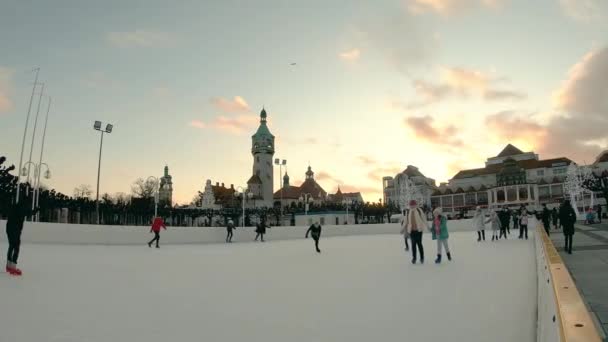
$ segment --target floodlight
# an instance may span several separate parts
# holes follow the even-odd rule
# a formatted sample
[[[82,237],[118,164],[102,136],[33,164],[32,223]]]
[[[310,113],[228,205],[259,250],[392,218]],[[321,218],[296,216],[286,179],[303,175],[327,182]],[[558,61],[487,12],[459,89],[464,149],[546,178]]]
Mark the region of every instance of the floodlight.
[[[102,125],[101,121],[95,121],[94,125],[94,129],[99,130],[101,129],[101,123]]]
[[[105,131],[107,132],[105,133],[111,133],[112,131],[113,125],[111,124],[107,124],[106,127]]]

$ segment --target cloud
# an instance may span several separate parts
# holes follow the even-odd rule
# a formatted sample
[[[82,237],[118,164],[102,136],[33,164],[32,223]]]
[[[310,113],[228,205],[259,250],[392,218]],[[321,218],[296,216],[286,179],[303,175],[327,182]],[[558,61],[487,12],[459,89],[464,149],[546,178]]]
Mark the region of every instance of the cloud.
[[[192,120],[189,124],[189,126],[196,128],[202,129],[207,127],[207,125],[203,122],[199,120]]]
[[[366,165],[376,165],[377,163],[377,161],[372,157],[367,156],[363,155],[361,155],[357,157],[357,158],[361,164]]]
[[[356,48],[346,51],[340,53],[339,56],[343,60],[352,62],[356,61],[360,58],[361,52],[358,48]]]
[[[216,97],[210,99],[211,104],[217,109],[224,112],[229,113],[239,113],[250,112],[250,107],[246,100],[240,96],[235,96],[232,100],[226,99],[222,97]]]
[[[405,126],[412,130],[415,136],[419,139],[435,145],[442,145],[450,147],[458,147],[463,146],[463,141],[456,137],[457,131],[453,125],[449,125],[445,127],[435,127],[433,124],[433,119],[430,115],[419,117],[406,117],[404,121]]]
[[[332,175],[327,172],[323,171],[321,171],[315,173],[315,179],[319,181],[328,180],[335,180],[335,179]]]
[[[13,109],[14,105],[11,99],[11,82],[13,71],[9,69],[4,67],[0,67],[0,113],[7,112]]]
[[[468,98],[472,96],[477,96],[488,102],[501,101],[519,101],[527,98],[527,94],[518,91],[501,89],[501,84],[509,80],[504,77],[496,77],[484,72],[477,70],[459,67],[442,67],[440,70],[440,81],[435,83],[419,79],[412,80],[412,86],[416,95],[416,100],[408,102],[397,100],[390,101],[393,107],[406,110],[422,108],[442,101],[448,98],[456,96],[460,98]]]
[[[394,166],[395,167],[377,167],[369,171],[367,175],[368,179],[378,182],[381,182],[383,177],[388,176],[394,177],[397,174],[403,171],[403,168]]]
[[[210,126],[222,131],[237,134],[248,132],[255,128],[258,123],[259,118],[254,115],[240,115],[236,117],[217,116]]]
[[[135,47],[143,47],[147,48],[156,47],[167,47],[172,46],[175,42],[175,38],[167,32],[148,30],[137,29],[133,31],[112,32],[106,33],[106,41],[113,46],[124,48]]]
[[[605,0],[558,0],[563,13],[567,16],[577,21],[585,23],[605,23],[608,17],[608,2]]]
[[[507,139],[521,139],[533,142],[539,152],[553,157],[568,156],[580,163],[593,161],[600,152],[608,147],[606,143],[606,132],[608,128],[608,74],[608,47],[585,54],[569,71],[566,78],[554,94],[555,113],[545,122],[538,122],[530,114],[513,112],[504,112],[488,117],[486,124],[489,130],[494,134]]]
[[[433,12],[443,16],[449,16],[477,8],[491,8],[496,9],[505,1],[501,0],[407,0],[406,2],[409,11],[414,14],[420,14],[429,12]]]

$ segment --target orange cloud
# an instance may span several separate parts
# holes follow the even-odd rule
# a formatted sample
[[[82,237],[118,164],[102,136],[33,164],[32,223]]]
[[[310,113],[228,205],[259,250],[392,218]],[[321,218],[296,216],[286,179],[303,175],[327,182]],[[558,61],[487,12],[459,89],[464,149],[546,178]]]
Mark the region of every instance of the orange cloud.
[[[10,82],[12,75],[12,71],[7,68],[0,67],[0,113],[7,112],[11,110],[14,106],[12,101],[9,95],[10,91]]]
[[[373,165],[377,164],[377,161],[373,158],[368,156],[362,155],[361,155],[356,158],[360,161],[359,162],[365,165]]]
[[[377,182],[381,182],[383,177],[388,176],[394,177],[397,174],[403,171],[402,168],[398,167],[379,167],[373,169],[369,171],[367,175],[369,179]]]
[[[408,8],[411,13],[418,14],[429,12],[434,12],[443,16],[447,16],[463,12],[464,11],[474,9],[475,7],[498,8],[499,6],[504,0],[408,0]]]
[[[189,126],[201,129],[206,128],[207,126],[205,123],[199,120],[192,120],[189,124]]]
[[[114,46],[125,48],[128,47],[167,47],[173,45],[175,39],[169,33],[160,31],[136,29],[135,31],[110,32],[106,34],[106,41]]]
[[[189,124],[190,127],[201,129],[209,128],[227,133],[239,135],[254,130],[258,123],[258,117],[248,114],[250,115],[240,115],[236,117],[218,116],[208,123],[198,120],[192,120]]]
[[[249,112],[250,108],[249,104],[245,100],[245,99],[240,96],[236,96],[231,100],[220,97],[216,97],[211,99],[210,101],[215,108],[221,111],[228,113],[238,113]]]
[[[355,48],[350,50],[342,52],[339,55],[340,58],[347,61],[353,62],[359,59],[361,54],[361,51],[357,48]]]
[[[461,139],[456,138],[457,130],[452,124],[442,128],[433,126],[433,117],[428,115],[420,117],[407,117],[404,121],[405,126],[412,130],[416,137],[422,140],[433,144],[449,146],[450,147],[459,147],[464,145]]]

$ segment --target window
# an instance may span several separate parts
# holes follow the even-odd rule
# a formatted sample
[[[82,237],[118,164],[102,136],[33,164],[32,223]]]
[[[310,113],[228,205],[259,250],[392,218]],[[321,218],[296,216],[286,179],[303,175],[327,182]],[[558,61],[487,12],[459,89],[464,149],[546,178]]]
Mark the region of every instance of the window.
[[[563,188],[562,184],[558,184],[556,185],[552,185],[551,187],[551,191],[552,197],[559,197],[563,196]]]
[[[515,187],[511,187],[507,188],[507,201],[512,202],[516,201],[517,199],[517,191]]]
[[[519,199],[522,200],[527,200],[528,198],[528,194],[527,187],[519,187]]]
[[[497,197],[497,202],[504,202],[505,200],[505,194],[504,190],[500,189],[502,190],[498,190],[496,195]]]
[[[543,177],[544,175],[544,170],[538,170],[537,169],[536,174],[538,177]]]
[[[561,175],[566,174],[567,171],[566,168],[555,168],[557,169],[553,169],[553,174],[556,175]]]
[[[452,196],[444,196],[442,197],[441,198],[441,206],[444,208],[453,206],[452,205]]]
[[[539,198],[542,199],[548,199],[550,195],[550,193],[549,186],[540,186],[538,187],[539,193]]]

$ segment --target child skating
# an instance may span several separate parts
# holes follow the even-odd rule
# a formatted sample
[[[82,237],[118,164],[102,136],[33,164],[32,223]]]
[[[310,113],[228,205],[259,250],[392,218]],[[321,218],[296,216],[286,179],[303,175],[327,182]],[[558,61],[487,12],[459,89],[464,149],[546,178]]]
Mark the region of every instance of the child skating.
[[[499,239],[499,235],[498,233],[501,229],[501,224],[497,214],[494,210],[491,210],[490,217],[485,223],[489,223],[491,224],[492,232],[492,241],[498,240]]]
[[[318,254],[322,251],[319,248],[319,242],[321,234],[322,228],[319,222],[318,221],[309,227],[309,228],[306,233],[305,239],[306,238],[308,238],[309,234],[311,235],[315,243],[315,247]]]
[[[442,213],[442,208],[438,206],[433,212],[434,217],[431,231],[433,240],[437,240],[437,257],[435,261],[436,265],[437,264],[441,263],[442,257],[442,247],[445,249],[448,260],[452,261],[450,250],[448,245],[448,241],[449,235],[447,225],[447,221],[446,217]]]
[[[400,234],[402,234],[404,238],[405,246],[405,250],[406,252],[409,251],[409,246],[408,242],[409,236],[409,232],[408,232],[406,223],[407,223],[406,219],[407,215],[407,210],[404,210],[403,212],[403,216],[400,222],[401,228]]]
[[[473,219],[473,223],[474,229],[478,230],[477,231],[478,239],[477,241],[485,241],[485,228],[484,219],[485,221],[484,213],[479,205],[478,207],[477,205]]]
[[[156,248],[160,248],[159,245],[160,231],[162,227],[166,230],[167,230],[166,226],[164,222],[161,217],[156,217],[154,220],[150,230],[150,233],[154,232],[155,236],[149,243],[148,241],[148,246],[151,247],[153,242],[156,242]]]

